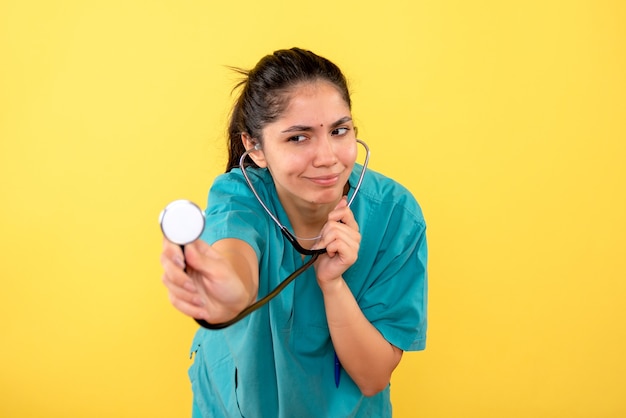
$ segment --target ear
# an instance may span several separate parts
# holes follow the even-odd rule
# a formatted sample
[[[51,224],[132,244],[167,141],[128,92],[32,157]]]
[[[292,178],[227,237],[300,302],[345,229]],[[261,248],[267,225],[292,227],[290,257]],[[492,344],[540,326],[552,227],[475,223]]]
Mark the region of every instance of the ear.
[[[249,134],[245,132],[241,134],[241,139],[244,146],[246,150],[252,150],[248,155],[259,167],[264,168],[268,166],[265,159],[264,153],[261,147],[261,143],[256,139],[252,138]]]

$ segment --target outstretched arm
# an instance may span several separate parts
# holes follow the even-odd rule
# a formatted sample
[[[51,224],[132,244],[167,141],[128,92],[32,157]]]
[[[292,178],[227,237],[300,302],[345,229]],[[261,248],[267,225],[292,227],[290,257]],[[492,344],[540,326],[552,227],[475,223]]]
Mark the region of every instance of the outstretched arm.
[[[163,283],[167,287],[172,304],[181,312],[196,319],[203,319],[211,323],[223,322],[232,318],[256,299],[258,288],[258,263],[255,251],[246,242],[236,239],[224,239],[210,245],[200,240],[185,246],[185,252],[177,245],[164,240],[161,262],[164,269]]]

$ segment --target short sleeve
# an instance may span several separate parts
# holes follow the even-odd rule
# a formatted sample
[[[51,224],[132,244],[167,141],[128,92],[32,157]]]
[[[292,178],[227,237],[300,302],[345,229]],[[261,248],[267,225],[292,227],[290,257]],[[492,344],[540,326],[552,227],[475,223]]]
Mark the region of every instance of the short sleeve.
[[[201,238],[211,244],[221,239],[234,238],[247,242],[254,250],[260,260],[268,232],[267,216],[258,202],[243,178],[240,172],[234,170],[216,178],[210,189],[205,214],[206,219],[205,228]],[[254,180],[261,182],[256,176]]]
[[[358,302],[364,314],[390,343],[405,351],[416,351],[425,349],[427,321],[427,259],[428,255],[426,235],[426,227],[420,208],[411,196],[407,196],[407,202],[379,207],[380,212],[389,211],[390,215],[385,219],[386,224],[378,217],[376,227],[370,225],[369,229],[376,228],[377,233],[371,234],[370,240],[379,242],[376,254],[362,254],[374,260],[369,267],[370,279],[367,284],[367,288],[359,298]]]

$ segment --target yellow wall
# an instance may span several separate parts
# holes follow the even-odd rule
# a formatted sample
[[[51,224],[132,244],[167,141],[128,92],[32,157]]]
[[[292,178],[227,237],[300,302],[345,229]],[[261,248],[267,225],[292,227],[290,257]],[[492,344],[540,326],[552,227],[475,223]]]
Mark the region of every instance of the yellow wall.
[[[392,382],[396,417],[626,417],[626,308],[626,9],[624,1],[475,1],[451,0],[368,2],[324,0],[304,4],[282,1],[50,1],[4,0],[0,5],[0,174],[1,182],[0,417],[187,417],[191,398],[186,372],[194,324],[170,307],[160,281],[158,212],[169,200],[185,197],[203,204],[208,186],[224,164],[223,134],[234,77],[223,65],[250,66],[273,49],[297,45],[315,50],[337,62],[349,74],[354,92],[354,112],[361,135],[372,148],[371,166],[406,184],[421,201],[430,226],[430,327],[427,351],[406,355]]]

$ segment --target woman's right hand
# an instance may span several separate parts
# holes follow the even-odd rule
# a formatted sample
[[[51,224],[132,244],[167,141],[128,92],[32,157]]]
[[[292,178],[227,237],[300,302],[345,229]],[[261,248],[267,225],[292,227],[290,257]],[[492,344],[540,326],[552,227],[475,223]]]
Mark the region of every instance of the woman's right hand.
[[[258,269],[255,252],[248,244],[240,240],[228,239],[222,240],[211,246],[201,240],[186,245],[184,255],[181,247],[164,239],[161,261],[164,270],[163,282],[168,290],[170,300],[174,307],[186,315],[212,323],[228,321],[255,300],[258,284]]]

